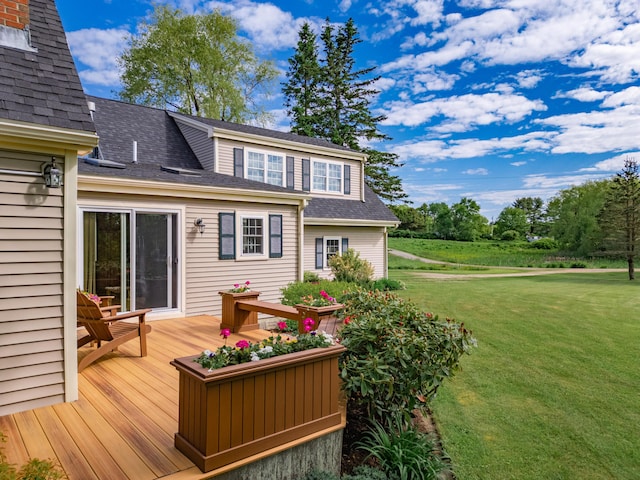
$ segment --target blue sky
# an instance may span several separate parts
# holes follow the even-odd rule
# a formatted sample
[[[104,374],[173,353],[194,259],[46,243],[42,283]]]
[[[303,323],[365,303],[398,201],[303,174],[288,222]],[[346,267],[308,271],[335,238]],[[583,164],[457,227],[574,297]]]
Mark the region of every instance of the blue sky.
[[[374,147],[397,153],[404,164],[397,172],[414,206],[441,201],[451,205],[465,196],[476,200],[490,221],[518,197],[538,196],[546,200],[562,189],[619,172],[626,156],[640,160],[640,3],[636,0],[340,0],[232,1],[157,0],[191,13],[218,10],[237,19],[240,34],[253,43],[258,56],[275,61],[284,78],[300,26],[307,20],[318,32],[328,15],[334,24],[353,18],[363,41],[354,52],[360,67],[375,66],[380,77],[372,110],[388,116],[380,129],[394,139]],[[153,8],[148,0],[56,0],[86,93],[111,98],[119,88],[119,75],[115,60],[126,46],[126,39]],[[288,130],[288,123],[278,88],[273,97],[264,101],[276,120],[269,128]]]

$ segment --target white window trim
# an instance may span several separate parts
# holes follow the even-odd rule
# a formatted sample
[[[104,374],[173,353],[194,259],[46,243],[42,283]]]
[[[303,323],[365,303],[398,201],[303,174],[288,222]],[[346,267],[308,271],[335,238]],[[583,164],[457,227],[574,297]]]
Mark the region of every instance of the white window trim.
[[[344,189],[344,163],[326,160],[312,159],[310,167],[310,188],[312,192],[328,194],[329,195],[343,195]],[[314,179],[315,164],[318,163],[327,164],[327,188],[323,190],[315,188]],[[329,190],[328,186],[329,182],[328,167],[330,165],[337,165],[340,169],[340,191],[333,191]]]
[[[323,236],[323,270],[330,270],[328,263],[327,253],[328,251],[327,245],[328,241],[333,240],[338,240],[338,255],[342,255],[342,236]]]
[[[240,261],[261,260],[268,260],[269,256],[269,235],[268,214],[262,213],[236,212],[236,260]],[[263,250],[261,254],[243,253],[243,238],[244,240],[243,223],[243,219],[261,219],[263,227],[262,232],[262,244]]]
[[[269,166],[268,155],[275,156],[282,158],[282,162],[281,181],[280,185],[276,184],[270,184],[273,185],[284,187],[286,186],[286,155],[280,152],[265,150],[250,148],[244,148],[244,178],[249,179],[248,173],[249,167],[249,153],[255,153],[263,155],[264,159],[264,166],[262,183],[268,183]]]

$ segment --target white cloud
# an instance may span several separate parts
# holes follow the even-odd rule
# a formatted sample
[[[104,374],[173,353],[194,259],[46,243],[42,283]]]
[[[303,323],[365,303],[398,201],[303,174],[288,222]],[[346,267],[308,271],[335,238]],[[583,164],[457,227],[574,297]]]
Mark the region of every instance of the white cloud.
[[[510,165],[517,167],[523,166],[527,164],[527,162],[525,161],[518,161],[510,163]]]
[[[522,120],[533,112],[546,110],[546,106],[539,100],[530,100],[520,95],[502,95],[498,93],[489,93],[481,95],[470,94],[445,98],[437,98],[419,103],[413,103],[406,101],[400,101],[390,102],[385,105],[387,120],[382,124],[389,125],[417,126],[427,122],[437,116],[445,116],[445,121],[440,125],[431,129],[435,131],[465,131],[478,126],[507,122],[514,122]]]
[[[536,174],[534,175],[529,175],[524,177],[523,182],[525,188],[533,188],[546,189],[553,192],[556,192],[561,189],[568,188],[572,186],[580,185],[588,181],[594,180],[598,180],[609,177],[609,175],[597,174],[582,174],[566,175],[550,176],[543,174]]]
[[[616,172],[621,171],[624,166],[625,159],[640,159],[640,151],[632,151],[634,152],[629,152],[606,159],[597,163],[591,167],[586,167],[579,170],[581,172]]]
[[[542,124],[559,128],[560,132],[555,138],[556,143],[551,153],[599,153],[615,151],[633,150],[640,148],[640,104],[638,105],[626,105],[610,110],[585,112],[573,114],[556,115],[537,121]]]
[[[518,84],[521,88],[527,88],[527,89],[536,87],[543,78],[543,76],[539,70],[526,70],[518,72],[517,76],[517,80]]]
[[[602,106],[605,107],[614,107],[626,105],[636,105],[640,106],[640,87],[636,86],[633,86],[611,94],[603,101]]]
[[[551,150],[556,133],[540,131],[517,136],[481,140],[483,139],[439,140],[429,140],[415,141],[393,146],[390,151],[399,155],[401,160],[415,159],[425,163],[431,163],[446,159],[471,158],[480,157],[503,152],[521,151],[536,152],[545,152]]]
[[[485,176],[489,174],[489,173],[488,169],[484,168],[478,168],[474,169],[468,169],[464,171],[462,171],[462,174],[469,175],[478,175]]]
[[[565,97],[574,99],[583,102],[592,102],[602,100],[612,93],[609,91],[601,91],[595,90],[589,87],[579,87],[581,88],[574,89],[564,93],[560,93],[555,96],[560,97]]]
[[[84,83],[105,86],[115,86],[119,84],[120,75],[116,60],[127,46],[127,39],[130,33],[122,28],[106,29],[104,30],[93,28],[69,32],[66,36],[72,54],[78,63],[79,74]]]

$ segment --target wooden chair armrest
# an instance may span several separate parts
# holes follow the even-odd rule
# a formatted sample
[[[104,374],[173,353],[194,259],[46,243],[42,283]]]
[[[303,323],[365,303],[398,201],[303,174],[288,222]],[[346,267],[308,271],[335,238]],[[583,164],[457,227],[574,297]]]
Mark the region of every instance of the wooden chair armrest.
[[[144,318],[144,316],[153,309],[143,309],[134,311],[130,312],[122,313],[102,318],[101,321],[106,322],[112,322],[125,319],[138,317],[142,321]]]
[[[113,316],[117,314],[117,312],[121,309],[121,305],[108,305],[100,307],[101,312],[107,312],[109,316]]]

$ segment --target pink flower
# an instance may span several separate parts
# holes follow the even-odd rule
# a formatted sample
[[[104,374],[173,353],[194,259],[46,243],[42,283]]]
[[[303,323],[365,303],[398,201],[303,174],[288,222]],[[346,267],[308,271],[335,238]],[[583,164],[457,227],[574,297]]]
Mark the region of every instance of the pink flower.
[[[250,281],[247,280],[245,283],[245,285],[248,285],[246,286],[250,285]]]
[[[225,340],[230,336],[230,330],[225,328],[226,329],[221,329],[220,334]]]
[[[236,343],[236,347],[240,349],[242,349],[249,348],[250,346],[249,342],[246,340],[241,340]]]
[[[234,283],[234,288],[239,288],[240,285],[237,283],[235,285]]]
[[[281,330],[286,330],[287,328],[287,323],[283,321],[277,323],[277,327]]]
[[[320,290],[320,294],[323,298],[327,299],[328,297],[328,295],[326,291],[322,290],[321,292]]]
[[[305,325],[304,328],[305,332],[310,332],[312,328],[310,325]]]
[[[308,317],[303,321],[304,329],[307,333],[308,332],[312,330],[315,323],[313,319]]]

